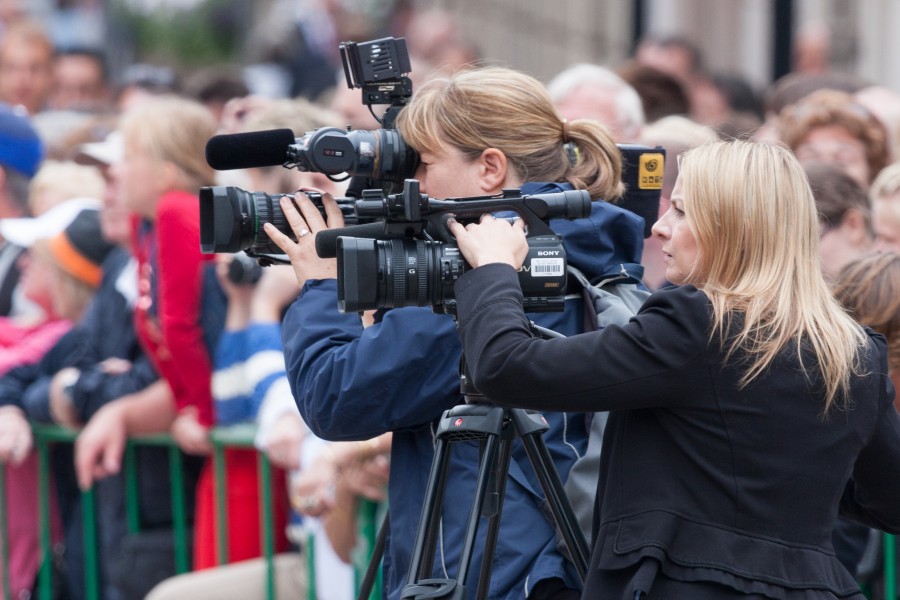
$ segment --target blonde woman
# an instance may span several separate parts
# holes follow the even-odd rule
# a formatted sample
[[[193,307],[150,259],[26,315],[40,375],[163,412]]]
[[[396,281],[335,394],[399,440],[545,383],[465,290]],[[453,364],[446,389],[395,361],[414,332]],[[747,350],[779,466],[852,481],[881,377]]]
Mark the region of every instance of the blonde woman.
[[[215,277],[214,256],[200,254],[198,190],[203,186],[214,185],[215,173],[206,162],[204,150],[207,140],[217,132],[217,123],[210,112],[199,103],[174,96],[159,96],[137,103],[124,114],[120,124],[124,152],[122,160],[111,169],[124,203],[140,218],[134,239],[140,283],[135,323],[138,337],[170,391],[177,413],[170,429],[177,444],[187,453],[206,456],[212,451],[207,431],[215,422],[211,389],[212,353],[224,323],[225,299]],[[256,454],[254,450],[235,449],[226,451],[228,474],[228,561],[236,561],[259,556],[259,523],[255,516],[259,509],[256,491]],[[212,463],[208,460],[198,482],[193,567],[199,569],[217,565]]]
[[[461,337],[476,387],[498,403],[545,410],[610,410],[601,469],[600,520],[583,598],[863,598],[854,580],[833,555],[831,535],[838,513],[886,530],[899,531],[900,418],[893,408],[884,337],[861,327],[841,309],[821,274],[817,257],[819,230],[813,197],[802,168],[790,150],[772,145],[736,141],[708,144],[684,154],[669,209],[653,227],[666,256],[667,278],[681,287],[655,293],[628,325],[565,339],[546,341],[532,338],[522,308],[517,272],[526,248],[521,228],[487,216],[477,225],[451,227],[465,256],[475,268],[456,282]]]

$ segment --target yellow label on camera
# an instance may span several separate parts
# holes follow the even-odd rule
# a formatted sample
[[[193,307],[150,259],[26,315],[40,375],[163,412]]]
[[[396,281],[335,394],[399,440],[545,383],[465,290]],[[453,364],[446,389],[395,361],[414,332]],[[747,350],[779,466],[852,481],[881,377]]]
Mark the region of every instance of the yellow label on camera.
[[[664,155],[660,153],[645,153],[640,155],[638,177],[638,187],[643,190],[657,190],[662,189],[664,168]]]

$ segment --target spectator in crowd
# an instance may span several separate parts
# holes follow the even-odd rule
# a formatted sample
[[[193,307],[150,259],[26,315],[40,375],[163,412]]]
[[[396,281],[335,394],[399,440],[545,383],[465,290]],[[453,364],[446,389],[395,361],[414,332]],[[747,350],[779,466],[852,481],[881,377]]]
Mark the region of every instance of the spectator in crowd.
[[[827,72],[830,68],[830,61],[832,33],[830,28],[826,23],[818,22],[809,22],[798,28],[793,37],[792,52],[792,73],[805,73],[818,74]]]
[[[754,139],[761,140],[780,140],[779,127],[779,116],[786,107],[801,100],[813,92],[825,89],[839,90],[853,95],[868,85],[855,75],[832,71],[821,73],[792,72],[781,77],[767,87],[763,94],[764,122],[754,135]]]
[[[869,193],[869,198],[871,202],[872,216],[875,238],[875,248],[880,251],[900,251],[900,163],[895,162],[883,169],[873,183]]]
[[[137,294],[136,266],[129,253],[131,234],[131,215],[122,206],[117,193],[110,187],[104,195],[104,205],[95,228],[87,232],[94,241],[106,240],[115,244],[101,264],[102,281],[82,319],[51,348],[36,365],[13,369],[0,380],[0,397],[21,397],[31,419],[76,428],[86,426],[76,441],[74,465],[82,464],[85,445],[92,444],[99,429],[108,437],[115,421],[123,416],[122,405],[139,406],[159,378],[137,341],[132,321]],[[142,499],[133,516],[141,526],[139,533],[130,533],[126,520],[124,477],[119,475],[97,481],[94,487],[101,593],[104,598],[128,600],[142,598],[154,583],[175,571],[167,448],[140,447],[135,450],[136,478]],[[81,543],[77,537],[81,522],[78,488],[89,489],[99,476],[92,470],[87,473],[74,470],[71,448],[57,447],[56,490],[64,501],[67,537],[76,539],[68,544],[66,562],[75,573],[75,594],[81,581]],[[157,401],[144,408],[139,420],[140,427],[132,427],[131,433],[151,433],[166,429],[171,421],[171,411]],[[182,458],[188,506],[194,505],[191,491],[198,475],[199,460]],[[79,168],[96,172],[96,166]],[[96,148],[90,148],[93,155],[101,156]],[[132,562],[137,553],[142,560]]]
[[[442,72],[452,72],[475,64],[480,59],[480,54],[474,45],[467,40],[456,18],[445,10],[433,8],[414,11],[406,28],[405,36],[411,58],[423,61],[433,69]]]
[[[691,112],[691,100],[683,83],[676,76],[652,66],[634,61],[630,61],[618,67],[617,72],[628,84],[634,88],[641,100],[647,122],[651,123],[667,116],[674,115],[689,116]]]
[[[95,284],[94,279],[107,247],[92,226],[97,219],[97,208],[84,208],[84,201],[72,200],[69,206],[62,204],[38,218],[29,232],[20,235],[33,237],[28,244],[31,251],[23,256],[22,290],[46,315],[39,323],[23,323],[11,317],[0,318],[4,348],[0,354],[0,406],[7,423],[7,446],[0,449],[0,458],[10,458],[19,468],[7,469],[10,485],[16,491],[9,509],[15,511],[16,520],[31,531],[18,531],[12,538],[12,561],[23,575],[34,574],[39,564],[37,517],[37,459],[27,453],[31,445],[30,427],[24,417],[34,417],[22,387],[10,385],[19,372],[32,369],[80,317],[90,300]],[[78,498],[63,481],[57,480],[56,504],[62,516],[67,552],[64,557],[63,573],[67,590],[77,598],[83,588],[83,565],[81,559],[80,513],[76,513]],[[71,472],[71,447],[63,446],[53,452],[54,473]],[[63,232],[54,233],[66,220],[71,221]],[[79,209],[77,216],[71,211],[71,207]],[[69,218],[62,221],[61,214]]]
[[[351,599],[353,574],[347,565],[355,531],[357,495],[364,492],[379,499],[383,486],[365,487],[371,478],[386,477],[386,465],[374,460],[373,445],[333,444],[327,448],[308,434],[290,390],[285,373],[281,336],[281,316],[299,292],[293,270],[281,264],[261,269],[254,261],[242,253],[236,256],[223,254],[217,256],[217,274],[228,299],[225,327],[217,348],[213,386],[217,423],[225,426],[247,421],[258,423],[256,446],[278,467],[292,471],[292,497],[297,498],[295,509],[324,518],[325,528],[313,526],[310,519],[304,520],[303,529],[316,532],[314,541],[318,598]],[[264,587],[265,562],[252,559],[168,580],[152,591],[151,599],[244,597],[258,593]],[[249,111],[239,125],[243,131],[290,127],[296,134],[334,124],[337,116],[303,99],[272,101],[264,105],[247,104]],[[245,170],[249,189],[274,194],[294,189],[307,189],[312,185],[337,194],[341,186],[322,175],[272,166]],[[276,588],[280,595],[307,595],[309,558],[296,551],[275,556]],[[299,547],[307,546],[304,537],[296,538],[297,526],[288,530]],[[338,554],[333,549],[329,531],[334,531]],[[282,487],[276,498],[287,498],[286,487]],[[256,487],[248,486],[248,492],[256,493]],[[276,479],[276,487],[286,482]]]
[[[802,162],[819,161],[838,165],[856,180],[866,191],[889,159],[888,139],[884,126],[870,111],[855,101],[850,94],[834,90],[820,90],[785,108],[778,118],[780,139],[790,147]]]
[[[839,273],[834,286],[834,295],[858,322],[884,335],[887,341],[887,351],[889,374],[896,388],[900,389],[900,254],[895,250],[858,256],[846,263]],[[895,405],[900,412],[900,401],[895,397]]]
[[[694,111],[694,117],[698,122],[715,127],[722,139],[729,139],[733,138],[748,139],[753,136],[762,123],[763,115],[762,101],[760,95],[751,83],[743,77],[734,73],[711,73],[708,78],[711,84],[706,95],[708,100],[705,107],[701,105],[698,109],[706,111],[702,115]]]
[[[115,87],[113,95],[113,103],[115,111],[120,114],[124,113],[130,108],[146,99],[162,95],[178,94],[182,86],[174,70],[170,67],[153,65],[145,63],[136,63],[128,66]]]
[[[874,242],[872,214],[869,198],[856,181],[836,165],[817,162],[803,163],[816,203],[820,225],[819,257],[826,280],[833,282],[845,264],[858,257],[872,251]]]
[[[838,300],[858,322],[884,335],[887,342],[888,372],[896,388],[900,374],[900,341],[898,337],[900,321],[900,254],[892,250],[887,252],[857,255],[846,263],[835,278],[834,293]],[[881,533],[844,518],[840,519],[833,535],[833,541],[836,555],[852,574],[860,580],[860,563],[873,540],[880,541]],[[896,397],[894,401],[895,407],[899,404]]]
[[[435,419],[460,402],[459,353],[453,320],[428,308],[404,308],[380,312],[374,324],[365,328],[358,315],[337,312],[336,261],[317,258],[310,235],[326,227],[321,215],[307,198],[296,196],[301,215],[289,200],[281,203],[298,241],[294,242],[267,223],[266,231],[290,257],[302,289],[300,297],[289,309],[283,324],[289,380],[305,420],[316,434],[332,440],[361,440],[393,430],[389,487],[390,529],[385,575],[387,593],[395,598],[404,584],[412,558],[412,532],[417,528],[434,441]],[[567,122],[556,112],[544,87],[533,78],[504,68],[463,71],[427,81],[398,116],[397,126],[406,141],[423,156],[417,174],[423,193],[442,198],[498,193],[503,188],[520,187],[523,193],[585,187],[593,198],[614,199],[621,193],[621,156],[606,128],[586,118]],[[578,587],[569,564],[557,550],[553,526],[539,508],[545,501],[521,448],[517,443],[504,500],[502,523],[489,591],[491,597],[546,597],[571,593]],[[550,225],[563,236],[569,259],[592,278],[599,278],[612,263],[637,262],[644,224],[637,216],[598,200],[589,218],[573,222],[555,219]],[[451,577],[458,561],[467,518],[458,508],[470,504],[478,458],[478,443],[464,442],[455,445],[450,460],[438,556],[432,577]],[[552,413],[546,416],[551,428],[544,435],[563,480],[574,460],[585,451],[586,415]],[[582,329],[580,298],[572,299],[566,312],[534,315],[539,324],[567,334]],[[325,196],[329,227],[342,226],[338,206]],[[562,147],[569,142],[578,148],[579,161],[572,165]],[[484,531],[481,527],[472,558],[480,564]]]
[[[701,50],[695,43],[682,36],[648,35],[641,39],[635,50],[634,59],[638,64],[648,66],[673,76],[682,83],[690,101],[690,113],[686,115],[703,125],[715,126],[723,100],[704,64]]]
[[[900,94],[886,87],[877,85],[871,85],[861,89],[854,94],[855,101],[865,107],[881,121],[888,135],[891,161],[900,160],[900,121]]]
[[[79,164],[73,161],[45,160],[30,182],[28,197],[28,214],[38,215],[42,214],[63,201],[75,197],[82,197],[99,199],[104,196],[106,183],[99,169],[94,166]]]
[[[195,71],[186,78],[183,86],[185,95],[198,101],[206,106],[213,114],[217,121],[221,121],[224,109],[227,103],[233,99],[240,99],[246,97],[250,92],[240,71],[226,66],[214,66]]]
[[[0,219],[19,217],[28,214],[28,190],[30,181],[37,171],[43,159],[44,153],[43,145],[29,118],[24,113],[24,109],[19,109],[0,103]],[[19,274],[17,261],[23,249],[4,240],[0,246],[0,317],[24,313],[32,309],[16,291]]]
[[[16,106],[22,105],[32,116],[45,109],[52,90],[55,51],[50,39],[42,27],[34,21],[22,20],[11,25],[0,39],[0,101]]]
[[[110,83],[105,56],[102,51],[88,48],[73,48],[57,52],[54,66],[52,91],[49,98],[49,107],[54,110],[71,110],[95,113],[105,111],[110,107],[111,95]]]
[[[599,502],[600,523],[583,597],[738,598],[799,595],[863,598],[856,582],[832,554],[831,535],[838,513],[890,532],[900,531],[899,482],[893,475],[900,467],[900,417],[894,408],[884,337],[860,326],[836,302],[817,265],[818,222],[813,198],[799,161],[785,148],[771,144],[733,141],[705,145],[684,154],[670,209],[654,226],[654,233],[667,241],[668,279],[680,287],[655,293],[627,325],[558,340],[535,339],[524,315],[516,270],[528,252],[523,227],[487,216],[478,224],[450,226],[471,269],[455,282],[461,337],[475,386],[499,404],[533,409],[610,410]]]
[[[548,92],[557,110],[563,118],[571,120],[584,118],[593,119],[609,128],[616,141],[620,143],[632,143],[638,139],[645,120],[641,99],[635,89],[613,71],[600,66],[584,63],[580,63],[569,67],[555,76],[547,85]]]
[[[210,388],[212,355],[224,320],[224,299],[215,277],[211,256],[200,254],[197,195],[200,187],[214,184],[214,173],[204,159],[205,144],[216,131],[217,125],[210,112],[199,103],[181,98],[159,96],[136,104],[124,114],[120,126],[124,151],[122,161],[112,167],[113,180],[127,207],[140,218],[133,242],[138,263],[139,291],[136,314],[137,335],[172,395],[177,414],[170,428],[178,447],[190,454],[207,455],[211,449],[207,429],[215,422]],[[198,483],[194,568],[204,568],[216,564],[215,520],[211,460],[207,462]],[[229,498],[229,524],[231,560],[258,555],[258,522],[243,518],[244,508],[239,498]],[[230,474],[256,472],[255,453],[240,449],[227,452]],[[239,491],[242,480],[233,479],[229,491]]]

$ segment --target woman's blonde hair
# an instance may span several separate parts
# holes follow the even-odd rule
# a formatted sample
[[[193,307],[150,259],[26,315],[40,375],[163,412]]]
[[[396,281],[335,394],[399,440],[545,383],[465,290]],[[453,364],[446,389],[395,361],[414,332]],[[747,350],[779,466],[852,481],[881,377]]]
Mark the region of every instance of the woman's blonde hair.
[[[586,189],[594,199],[614,200],[622,195],[620,152],[606,127],[594,121],[583,119],[566,122],[557,113],[544,86],[532,77],[507,68],[487,67],[461,71],[429,80],[417,91],[412,100],[399,114],[396,125],[406,142],[418,151],[437,152],[447,144],[459,149],[468,159],[475,160],[485,149],[495,148],[504,153],[511,168],[525,182],[567,182],[577,189]],[[575,150],[570,153],[565,147],[569,141]]]
[[[733,140],[701,146],[684,154],[680,173],[687,221],[698,245],[698,259],[691,279],[709,296],[713,308],[712,339],[719,338],[728,358],[746,357],[747,367],[740,384],[747,385],[764,372],[780,352],[791,347],[802,364],[806,349],[816,357],[813,364],[803,366],[820,371],[824,385],[825,403],[823,414],[827,413],[837,399],[842,405],[848,398],[850,376],[859,372],[859,349],[867,342],[863,330],[838,304],[823,277],[818,258],[819,225],[813,196],[802,166],[787,148],[765,143]]]
[[[126,112],[119,125],[124,139],[132,140],[151,156],[159,160],[170,162],[177,166],[181,175],[180,187],[187,191],[195,191],[201,187],[215,185],[215,172],[207,163],[205,157],[205,145],[217,130],[217,123],[211,112],[199,102],[175,96],[155,96],[142,102]]]
[[[867,254],[850,261],[841,269],[834,287],[834,294],[838,301],[861,323],[884,335],[888,344],[888,360],[890,371],[900,374],[900,252],[884,252]]]

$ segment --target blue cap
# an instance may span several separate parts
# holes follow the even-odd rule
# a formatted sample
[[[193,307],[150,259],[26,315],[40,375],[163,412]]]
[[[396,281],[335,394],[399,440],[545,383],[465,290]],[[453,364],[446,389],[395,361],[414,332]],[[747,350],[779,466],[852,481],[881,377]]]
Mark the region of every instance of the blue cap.
[[[43,146],[36,130],[32,125],[25,112],[21,112],[7,104],[0,103],[0,166],[15,170],[24,175],[31,177],[36,173],[43,157]]]

